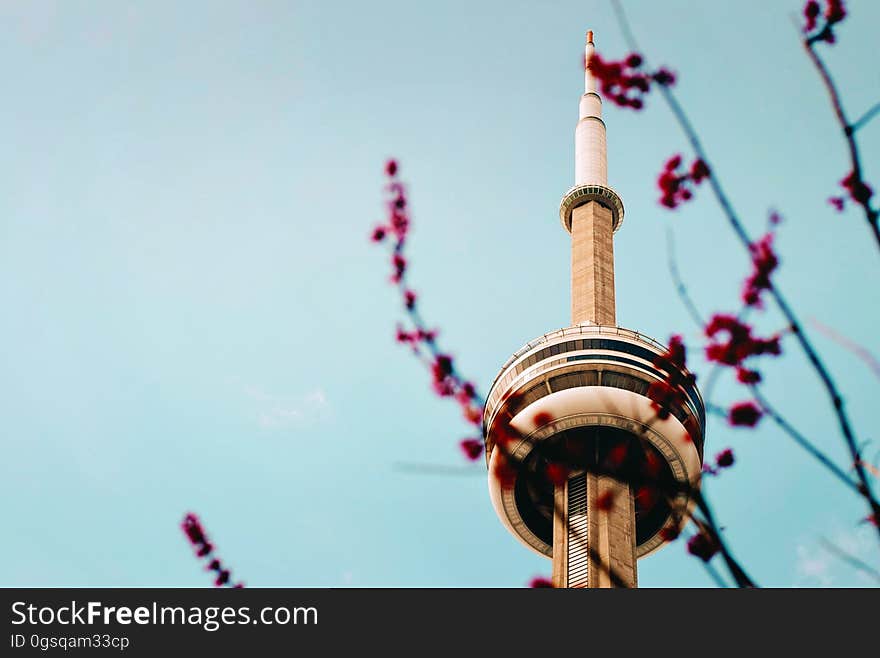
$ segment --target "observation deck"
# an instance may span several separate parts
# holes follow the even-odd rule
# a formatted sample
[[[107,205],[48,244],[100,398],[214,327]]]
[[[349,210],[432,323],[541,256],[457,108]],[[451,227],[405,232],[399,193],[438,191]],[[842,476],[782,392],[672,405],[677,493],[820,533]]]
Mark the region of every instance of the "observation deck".
[[[690,504],[686,490],[699,484],[706,418],[703,400],[694,385],[684,385],[681,404],[673,404],[669,417],[661,420],[647,395],[651,383],[669,379],[653,362],[666,352],[666,346],[643,334],[619,327],[582,324],[550,332],[526,344],[506,361],[489,390],[483,420],[491,500],[501,521],[524,545],[541,554],[552,556],[553,484],[543,476],[548,463],[559,460],[562,453],[586,455],[579,465],[583,471],[599,464],[615,445],[621,445],[643,465],[645,459],[661,465],[657,481],[677,484],[675,498],[642,505],[637,494],[635,504],[637,558],[655,551],[674,533],[663,532],[684,523],[683,507]],[[513,477],[499,477],[498,437],[515,436],[505,444],[510,455],[524,465]],[[629,482],[638,490],[638,475]]]

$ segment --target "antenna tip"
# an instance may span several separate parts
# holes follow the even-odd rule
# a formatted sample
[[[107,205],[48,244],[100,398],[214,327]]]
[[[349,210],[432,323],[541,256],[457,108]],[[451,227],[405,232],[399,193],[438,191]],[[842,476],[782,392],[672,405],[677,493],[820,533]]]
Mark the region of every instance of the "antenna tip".
[[[586,32],[586,40],[588,44],[593,44],[593,32],[594,31],[590,30]]]

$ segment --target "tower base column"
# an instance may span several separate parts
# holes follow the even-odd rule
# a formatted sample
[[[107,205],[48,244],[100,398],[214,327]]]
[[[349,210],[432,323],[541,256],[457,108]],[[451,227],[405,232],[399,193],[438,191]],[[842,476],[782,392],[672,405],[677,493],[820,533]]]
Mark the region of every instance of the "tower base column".
[[[552,582],[555,587],[590,588],[637,587],[634,497],[630,486],[606,475],[597,475],[589,472],[574,476],[555,488],[555,506],[553,532],[553,561]]]

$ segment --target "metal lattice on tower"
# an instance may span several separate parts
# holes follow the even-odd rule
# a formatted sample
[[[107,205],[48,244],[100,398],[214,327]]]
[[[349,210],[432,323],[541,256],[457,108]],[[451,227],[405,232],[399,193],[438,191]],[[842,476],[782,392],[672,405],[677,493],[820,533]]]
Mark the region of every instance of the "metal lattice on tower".
[[[587,67],[575,135],[575,185],[562,197],[559,218],[571,237],[571,326],[544,335],[519,349],[502,368],[489,390],[483,421],[489,469],[490,498],[501,521],[521,543],[553,560],[553,584],[558,587],[637,586],[637,559],[659,548],[683,523],[689,500],[687,489],[699,485],[705,424],[704,402],[695,386],[684,384],[684,401],[674,405],[668,419],[658,417],[647,394],[651,384],[669,377],[653,364],[667,349],[652,338],[616,325],[613,236],[622,223],[625,208],[618,194],[608,186],[606,133],[601,98]],[[561,482],[547,476],[549,465],[564,463],[568,474]],[[585,61],[594,53],[592,30],[586,34]],[[670,498],[643,495],[657,489],[677,492]],[[521,465],[512,472],[503,463],[511,458]]]

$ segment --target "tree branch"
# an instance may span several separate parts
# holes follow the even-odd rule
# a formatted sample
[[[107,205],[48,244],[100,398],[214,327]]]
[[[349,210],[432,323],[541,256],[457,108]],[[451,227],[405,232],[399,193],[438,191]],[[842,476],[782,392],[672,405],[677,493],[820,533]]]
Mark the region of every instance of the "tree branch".
[[[853,125],[847,119],[839,92],[824,62],[814,47],[820,41],[813,38],[807,38],[802,40],[806,53],[817,70],[829,96],[838,123],[848,147],[853,177],[856,183],[863,184],[863,172],[857,143],[855,139],[855,133],[858,128],[866,123],[876,112],[880,111],[880,102],[872,108],[857,122]],[[877,244],[880,249],[880,225],[878,225],[878,210],[871,208],[870,198],[860,199],[854,196],[853,200],[862,207],[867,222]]]
[[[801,324],[787,300],[776,286],[771,283],[767,290],[790,325],[792,331],[811,365],[818,375],[830,400],[842,434],[852,460],[859,482],[859,492],[866,500],[875,519],[880,519],[880,505],[872,492],[861,458],[854,431],[845,409],[843,398],[836,384],[805,333]],[[709,183],[725,217],[745,250],[751,255],[752,241],[721,185],[715,167],[710,167]],[[693,125],[667,85],[658,85],[662,96],[670,109],[697,157],[706,163],[710,162]],[[612,0],[621,29],[630,41],[630,46],[635,52],[639,50],[630,30],[628,23],[618,0]],[[876,526],[880,535],[880,522]],[[812,49],[807,49],[815,56]]]

